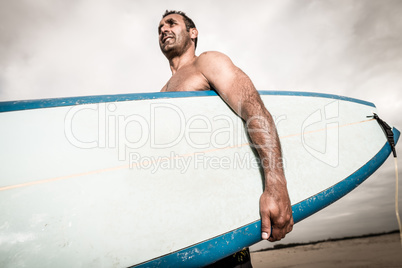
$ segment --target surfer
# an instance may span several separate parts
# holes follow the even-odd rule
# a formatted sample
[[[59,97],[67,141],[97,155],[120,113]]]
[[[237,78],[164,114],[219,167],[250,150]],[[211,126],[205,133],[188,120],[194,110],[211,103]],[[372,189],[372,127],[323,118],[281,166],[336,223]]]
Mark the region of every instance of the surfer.
[[[193,21],[181,11],[166,11],[161,20],[158,28],[159,38],[159,44],[162,52],[168,59],[172,75],[161,91],[194,91],[215,90],[219,95],[232,109],[238,115],[246,122],[247,130],[253,146],[258,152],[264,172],[265,180],[265,185],[263,193],[260,198],[260,211],[262,223],[262,239],[268,240],[272,242],[282,239],[293,227],[292,209],[287,189],[287,185],[283,170],[280,142],[272,116],[265,107],[250,78],[240,69],[233,64],[229,57],[219,52],[209,51],[196,56],[195,52],[198,38],[198,31]]]

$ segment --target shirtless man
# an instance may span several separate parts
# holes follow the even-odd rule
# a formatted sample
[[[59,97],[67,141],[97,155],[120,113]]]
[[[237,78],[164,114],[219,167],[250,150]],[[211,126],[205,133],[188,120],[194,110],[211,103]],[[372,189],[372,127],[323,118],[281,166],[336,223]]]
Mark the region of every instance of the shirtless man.
[[[260,211],[262,223],[262,239],[273,241],[281,240],[293,227],[292,211],[287,189],[287,185],[283,170],[280,143],[272,117],[265,107],[259,95],[249,77],[241,70],[233,64],[229,57],[219,52],[209,51],[196,56],[195,51],[197,43],[198,32],[192,20],[181,11],[166,11],[158,27],[159,39],[159,44],[162,52],[169,61],[172,76],[161,91],[194,91],[215,90],[224,101],[245,121],[250,138],[260,157],[264,172],[265,180],[264,191],[260,198]]]

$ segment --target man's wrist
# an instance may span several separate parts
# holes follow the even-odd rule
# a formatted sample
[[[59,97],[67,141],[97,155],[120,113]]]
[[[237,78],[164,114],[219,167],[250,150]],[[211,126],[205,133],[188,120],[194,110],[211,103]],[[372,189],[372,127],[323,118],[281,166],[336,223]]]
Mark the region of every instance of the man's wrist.
[[[272,170],[265,172],[265,181],[267,182],[271,181],[274,182],[281,181],[286,182],[286,180],[284,172],[282,169],[278,169],[276,170]]]

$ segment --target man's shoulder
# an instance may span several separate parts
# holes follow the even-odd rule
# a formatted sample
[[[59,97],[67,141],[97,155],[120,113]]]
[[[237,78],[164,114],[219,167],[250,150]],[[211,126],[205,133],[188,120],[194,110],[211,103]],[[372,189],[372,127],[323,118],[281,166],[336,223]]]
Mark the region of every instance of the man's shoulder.
[[[198,56],[198,59],[210,59],[229,58],[228,56],[221,52],[215,51],[206,51],[202,53]]]
[[[232,62],[228,56],[221,52],[215,51],[207,51],[202,53],[198,56],[197,63],[199,64],[197,65],[209,67],[212,65],[218,65],[225,64],[229,63],[232,64]]]

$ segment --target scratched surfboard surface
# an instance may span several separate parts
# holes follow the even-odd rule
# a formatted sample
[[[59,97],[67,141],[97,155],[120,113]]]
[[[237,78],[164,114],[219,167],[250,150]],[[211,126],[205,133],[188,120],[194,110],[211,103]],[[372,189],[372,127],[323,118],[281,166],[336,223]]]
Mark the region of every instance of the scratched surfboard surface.
[[[264,189],[260,162],[249,142],[244,124],[213,91],[115,95],[8,102],[0,102],[0,140],[2,168],[0,186],[0,267],[42,266],[77,267],[99,266],[116,267],[138,266],[143,267],[192,267],[206,265],[260,240],[259,197]],[[375,120],[368,118],[375,110],[374,104],[341,96],[303,92],[261,91],[261,97],[274,118],[282,144],[283,160],[295,221],[298,222],[344,196],[367,178],[385,161],[391,150],[381,129]],[[399,132],[394,128],[395,137],[399,138]]]

